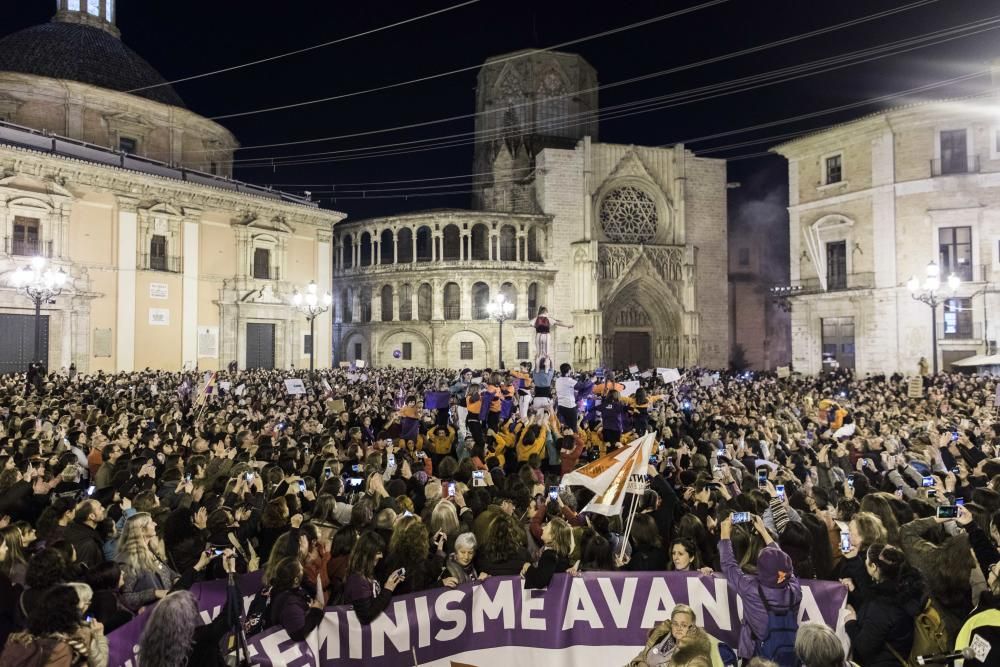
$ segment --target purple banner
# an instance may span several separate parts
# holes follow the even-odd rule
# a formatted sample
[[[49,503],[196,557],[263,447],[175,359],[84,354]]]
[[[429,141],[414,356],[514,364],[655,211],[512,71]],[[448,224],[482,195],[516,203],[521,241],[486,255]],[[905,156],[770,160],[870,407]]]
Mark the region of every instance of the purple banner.
[[[480,421],[484,422],[487,420],[491,405],[494,398],[494,394],[490,392],[483,392],[481,395],[481,408],[479,417]]]
[[[450,404],[450,393],[446,391],[441,392],[425,392],[423,404],[424,409],[447,409]]]
[[[109,667],[135,667],[138,661],[136,656],[142,631],[148,620],[152,607],[151,605],[147,611],[108,635],[109,647]],[[226,599],[226,580],[216,580],[193,585],[190,591],[195,597],[204,623],[208,623],[219,614]],[[238,577],[238,585],[243,597],[243,609],[245,613],[257,591],[261,588],[262,572],[258,571]]]
[[[556,575],[547,590],[524,590],[520,577],[493,577],[484,582],[393,598],[387,610],[368,626],[362,626],[349,606],[328,608],[323,622],[306,642],[293,642],[283,628],[275,627],[250,639],[250,650],[254,664],[273,667],[333,666],[382,667],[417,664],[426,667],[454,664],[509,666],[514,658],[520,667],[573,665],[589,659],[593,664],[625,664],[638,652],[650,627],[667,618],[675,603],[693,606],[700,626],[731,647],[736,647],[741,617],[736,595],[722,577],[678,572],[595,572],[576,577]],[[843,633],[841,614],[846,598],[846,588],[837,582],[804,581],[799,622],[820,621]],[[145,619],[139,618],[111,635],[111,667],[127,667]],[[225,583],[221,581],[195,587],[205,622],[218,613],[225,598]],[[259,584],[247,576],[240,583],[246,609]],[[507,647],[503,654],[488,649]]]

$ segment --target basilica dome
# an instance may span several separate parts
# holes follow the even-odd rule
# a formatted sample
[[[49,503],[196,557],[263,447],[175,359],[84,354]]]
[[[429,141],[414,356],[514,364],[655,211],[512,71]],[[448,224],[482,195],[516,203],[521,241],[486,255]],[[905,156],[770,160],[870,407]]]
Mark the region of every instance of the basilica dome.
[[[75,81],[107,89],[124,92],[153,85],[159,86],[138,91],[133,94],[155,101],[186,109],[184,102],[170,85],[162,85],[166,81],[152,66],[115,36],[106,30],[81,23],[51,22],[25,29],[0,39],[0,71],[14,72]]]

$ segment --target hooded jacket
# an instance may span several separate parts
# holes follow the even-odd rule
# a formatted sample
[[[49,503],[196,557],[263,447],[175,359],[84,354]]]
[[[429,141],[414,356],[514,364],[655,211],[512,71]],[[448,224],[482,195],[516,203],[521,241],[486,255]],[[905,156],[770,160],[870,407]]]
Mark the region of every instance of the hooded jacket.
[[[735,557],[731,540],[724,539],[719,542],[721,566],[729,585],[733,587],[743,601],[744,619],[740,632],[738,654],[741,658],[752,658],[755,650],[755,637],[762,638],[766,635],[768,626],[768,614],[761,600],[758,585],[763,592],[768,604],[773,607],[784,607],[800,604],[802,597],[801,588],[798,578],[792,573],[785,586],[778,588],[772,588],[763,584],[756,575],[744,574]],[[768,548],[778,548],[775,543]]]

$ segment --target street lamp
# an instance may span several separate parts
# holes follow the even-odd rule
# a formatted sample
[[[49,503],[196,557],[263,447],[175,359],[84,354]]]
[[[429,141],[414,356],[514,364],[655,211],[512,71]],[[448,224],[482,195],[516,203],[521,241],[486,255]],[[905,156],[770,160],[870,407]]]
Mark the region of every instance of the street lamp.
[[[927,265],[925,280],[921,283],[917,276],[913,275],[906,284],[913,299],[923,302],[931,308],[933,372],[936,376],[938,372],[938,353],[936,319],[937,308],[944,300],[938,292],[942,287],[940,276],[940,270],[937,264],[932,261]],[[961,279],[953,273],[948,276],[946,283],[952,297],[961,284]]]
[[[33,359],[37,362],[41,362],[40,354],[41,340],[41,305],[50,301],[61,294],[63,288],[66,284],[68,276],[63,269],[55,270],[51,268],[46,268],[46,259],[36,255],[31,261],[30,267],[23,266],[15,271],[10,278],[11,285],[17,290],[24,293],[35,305],[34,336],[34,350]]]
[[[513,303],[507,300],[505,295],[502,292],[497,294],[486,306],[489,317],[499,323],[499,368],[504,369],[503,356],[503,323],[514,316],[515,307]]]
[[[305,315],[310,325],[310,372],[314,371],[314,354],[315,348],[314,323],[317,316],[329,310],[332,303],[332,295],[327,291],[321,300],[317,293],[318,289],[315,281],[310,281],[305,290],[305,295],[296,289],[293,293],[292,300],[293,306]]]

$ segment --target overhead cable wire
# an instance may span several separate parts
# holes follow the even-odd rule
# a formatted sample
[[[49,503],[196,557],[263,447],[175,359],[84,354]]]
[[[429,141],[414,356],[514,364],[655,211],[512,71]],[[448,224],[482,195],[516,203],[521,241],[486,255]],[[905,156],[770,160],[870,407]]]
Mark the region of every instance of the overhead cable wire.
[[[467,0],[451,6],[354,34],[307,47],[298,49],[273,56],[215,70],[172,80],[131,89],[124,92],[133,93],[221,74],[277,60],[342,43],[388,30],[455,10],[469,5],[477,3],[481,0]]]
[[[379,92],[437,79],[481,68],[481,64],[477,64],[408,80],[366,89],[299,102],[208,117],[213,120],[222,120],[296,108]],[[587,41],[612,35],[692,13],[728,2],[731,0],[710,0],[697,5],[583,37],[563,42],[539,49],[533,49],[492,59],[493,64],[523,58]],[[922,0],[928,2],[938,0]]]
[[[606,90],[733,59],[817,36],[927,5],[940,0],[918,0],[909,4],[854,19],[763,44],[673,67],[590,88],[586,88],[548,97],[543,101],[547,103],[555,100],[574,97],[591,92]],[[239,150],[251,150],[299,145],[361,137],[446,123],[496,113],[495,111],[482,111],[445,117],[432,120],[366,131],[301,140],[244,146]],[[514,110],[537,105],[541,103],[533,101],[509,105]],[[524,57],[524,54],[514,54],[509,58]]]
[[[546,121],[546,128],[556,129],[591,122],[598,113],[601,120],[611,120],[711,99],[726,95],[753,90],[892,56],[1000,28],[1000,18],[983,22],[986,28],[962,34],[955,34],[966,27],[939,31],[915,38],[900,41],[880,47],[876,47],[744,78],[671,94],[629,102],[600,110],[568,115],[561,122]],[[468,140],[457,139],[408,149],[392,150],[376,150],[382,147],[365,147],[326,152],[325,155],[338,155],[369,151],[366,155],[344,155],[340,157],[301,159],[297,156],[276,156],[269,158],[254,158],[232,161],[238,166],[246,168],[308,165],[422,152],[486,141],[505,136],[499,131],[493,136],[486,134],[464,133],[456,136],[469,136]],[[438,137],[418,141],[425,143],[435,141]],[[529,126],[522,131],[530,133],[533,129]],[[567,120],[574,116],[579,117],[576,121]],[[932,37],[942,37],[946,37],[928,41]]]

